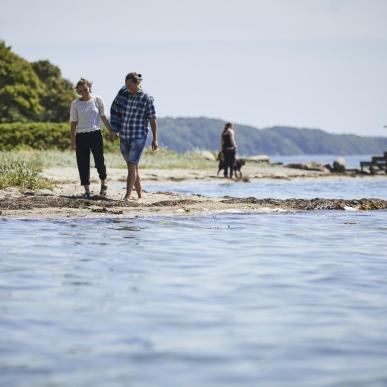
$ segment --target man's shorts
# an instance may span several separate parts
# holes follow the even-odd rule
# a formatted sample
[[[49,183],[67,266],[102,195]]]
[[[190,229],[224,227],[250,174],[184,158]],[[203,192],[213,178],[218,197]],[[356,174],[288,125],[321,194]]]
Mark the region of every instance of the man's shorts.
[[[120,149],[123,156],[127,163],[134,164],[138,164],[140,160],[141,155],[144,149],[146,141],[146,138],[142,139],[134,139],[128,140],[124,139],[120,139]]]

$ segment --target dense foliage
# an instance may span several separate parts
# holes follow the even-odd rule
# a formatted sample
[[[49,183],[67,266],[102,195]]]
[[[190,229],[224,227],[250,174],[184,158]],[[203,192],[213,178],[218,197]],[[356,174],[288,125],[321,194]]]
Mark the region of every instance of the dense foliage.
[[[41,121],[63,122],[68,119],[69,110],[69,106],[74,97],[74,92],[70,82],[62,78],[60,69],[46,60],[31,63],[12,52],[11,47],[7,47],[5,43],[0,40],[0,122]]]
[[[70,148],[70,127],[69,123],[53,123],[31,122],[20,122],[18,123],[4,123],[0,124],[0,150],[5,150],[9,151],[13,150],[30,149],[40,149],[38,150],[53,149],[64,150]],[[110,151],[118,148],[118,142],[112,144],[108,139],[108,130],[103,130],[105,149]]]
[[[40,102],[42,106],[42,111],[39,118],[41,121],[62,122],[67,121],[69,116],[69,108],[71,101],[75,98],[73,87],[70,81],[62,78],[60,69],[46,60],[34,62],[31,63],[33,69],[41,81],[41,86],[42,92],[40,98]]]
[[[40,81],[33,69],[31,64],[27,61],[11,52],[11,48],[6,46],[4,42],[0,42],[0,122],[6,122],[32,120],[38,119],[39,115],[42,111],[42,106],[40,102],[40,97],[42,90]]]

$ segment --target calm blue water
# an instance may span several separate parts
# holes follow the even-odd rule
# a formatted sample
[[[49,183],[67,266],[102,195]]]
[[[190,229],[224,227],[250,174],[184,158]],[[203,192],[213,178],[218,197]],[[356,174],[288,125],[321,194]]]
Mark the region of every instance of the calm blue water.
[[[307,155],[285,156],[270,156],[271,161],[281,162],[285,164],[292,163],[306,163],[312,161],[317,162],[323,164],[328,164],[332,165],[335,160],[339,157],[345,159],[347,164],[347,168],[353,169],[355,168],[360,169],[360,161],[370,161],[373,155],[327,155],[324,154],[320,155]]]
[[[332,198],[355,199],[367,197],[374,197],[387,199],[387,174],[386,176],[346,178],[304,178],[288,180],[268,179],[264,179],[256,180],[250,183],[236,182],[220,179],[214,182],[175,182],[146,184],[145,188],[151,192],[163,191],[192,194],[195,193],[211,197],[228,196],[241,197],[274,198],[282,199],[289,198]],[[324,164],[328,163],[332,164],[337,157],[333,155],[301,155],[297,156],[271,156],[272,161],[279,161],[285,164],[290,163],[305,163],[311,161],[318,162]],[[348,168],[359,168],[360,161],[370,160],[372,155],[350,155],[343,157],[346,159]]]
[[[42,220],[0,220],[0,386],[164,386],[168,387],[231,386],[387,386],[387,212],[343,212],[325,212],[181,217],[52,221]]]
[[[387,175],[378,177],[348,178],[316,178],[285,180],[261,179],[249,183],[239,182],[233,182],[221,179],[215,182],[175,182],[146,184],[145,187],[149,192],[165,191],[179,193],[195,193],[212,197],[226,196],[243,197],[272,198],[284,199],[287,198],[332,198],[355,199],[370,197],[387,199]]]

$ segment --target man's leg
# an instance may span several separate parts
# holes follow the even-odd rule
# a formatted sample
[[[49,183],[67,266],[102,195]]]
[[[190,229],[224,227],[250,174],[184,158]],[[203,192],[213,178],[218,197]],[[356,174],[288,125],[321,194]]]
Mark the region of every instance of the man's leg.
[[[138,169],[138,164],[136,167],[136,177],[134,185],[139,199],[141,198],[142,194],[141,180],[140,177]]]
[[[133,187],[136,180],[136,176],[137,166],[138,165],[127,162],[128,169],[127,184],[127,191],[124,199],[129,201],[130,199]]]

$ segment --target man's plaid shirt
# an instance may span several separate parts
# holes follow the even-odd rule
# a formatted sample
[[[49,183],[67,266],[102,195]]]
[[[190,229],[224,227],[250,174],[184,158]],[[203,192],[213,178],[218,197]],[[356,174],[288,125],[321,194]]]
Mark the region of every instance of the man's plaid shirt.
[[[114,132],[119,133],[121,139],[129,140],[146,138],[148,133],[148,123],[150,119],[156,119],[156,114],[153,102],[153,97],[140,90],[134,96],[130,94],[126,87],[124,86],[119,91],[111,106],[110,115],[110,123]]]

